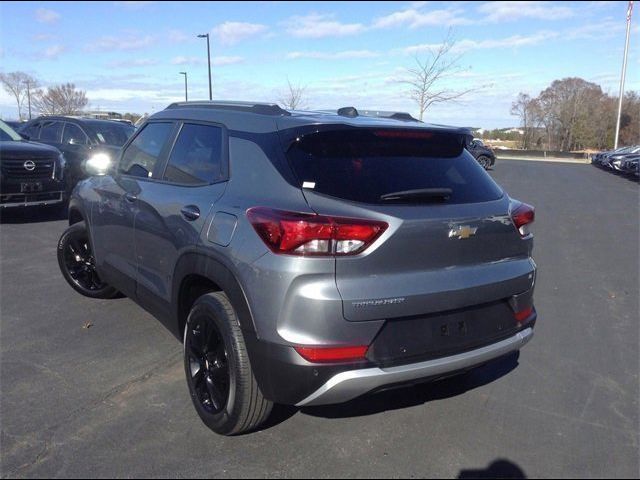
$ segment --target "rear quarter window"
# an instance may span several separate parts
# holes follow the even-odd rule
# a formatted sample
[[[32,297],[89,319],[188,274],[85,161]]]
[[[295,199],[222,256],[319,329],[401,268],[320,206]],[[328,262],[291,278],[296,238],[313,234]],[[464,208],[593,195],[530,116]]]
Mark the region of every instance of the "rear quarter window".
[[[322,132],[308,135],[293,143],[286,154],[301,187],[313,188],[315,192],[350,201],[375,204],[384,203],[383,195],[411,190],[430,189],[450,189],[451,193],[445,203],[470,203],[490,201],[501,198],[503,193],[500,188],[469,153],[463,149],[464,142],[457,134],[417,132],[415,137],[410,131],[405,135],[396,130],[346,130]]]

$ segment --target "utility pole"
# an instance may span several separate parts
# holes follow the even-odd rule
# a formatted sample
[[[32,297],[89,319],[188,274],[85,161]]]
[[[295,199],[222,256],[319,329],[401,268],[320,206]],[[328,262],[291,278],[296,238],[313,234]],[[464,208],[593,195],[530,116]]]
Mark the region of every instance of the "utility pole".
[[[618,106],[616,129],[615,134],[614,149],[618,148],[622,106],[624,94],[624,88],[626,73],[630,35],[631,20],[633,8],[633,0],[629,1],[627,16],[627,20],[626,37],[624,55],[622,71],[620,83],[619,101]]]
[[[211,102],[212,98],[212,86],[211,67],[210,44],[210,40],[208,32],[207,34],[203,34],[197,35],[199,39],[200,38],[206,38],[207,40],[207,51],[208,69],[209,91],[209,99]]]
[[[187,72],[178,72],[182,75],[184,75],[185,89],[185,102],[189,101],[188,100],[188,91],[187,76]]]

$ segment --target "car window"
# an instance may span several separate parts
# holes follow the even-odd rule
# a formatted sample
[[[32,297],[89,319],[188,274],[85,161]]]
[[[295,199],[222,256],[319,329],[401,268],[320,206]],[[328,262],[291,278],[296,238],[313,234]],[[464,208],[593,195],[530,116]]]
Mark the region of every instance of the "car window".
[[[58,121],[50,121],[48,122],[44,122],[41,129],[39,139],[45,141],[60,143],[62,133],[63,123]]]
[[[347,129],[306,135],[292,145],[287,155],[301,186],[307,183],[315,192],[338,198],[365,203],[384,203],[383,196],[392,193],[424,189],[447,189],[452,191],[447,203],[471,203],[495,200],[502,196],[502,191],[484,171],[470,154],[462,151],[462,145],[457,136],[444,133],[386,130],[351,130]]]
[[[70,123],[66,123],[64,129],[62,144],[86,145],[88,142],[87,136],[82,130],[79,126]]]
[[[123,122],[109,121],[91,121],[86,121],[86,123],[94,132],[98,140],[102,144],[111,145],[120,147],[124,145],[133,134],[135,132],[135,128],[131,125]]]
[[[125,151],[120,162],[118,171],[123,174],[141,177],[152,177],[154,168],[165,145],[170,135],[173,125],[172,123],[151,123],[146,125],[143,129],[128,146]]]
[[[23,133],[27,135],[32,139],[38,139],[39,137],[40,130],[41,124],[40,122],[36,122],[28,126],[21,129],[21,133]]]
[[[163,179],[171,182],[194,185],[214,183],[221,178],[222,154],[222,128],[213,126],[190,124],[185,124],[181,130],[170,157]]]

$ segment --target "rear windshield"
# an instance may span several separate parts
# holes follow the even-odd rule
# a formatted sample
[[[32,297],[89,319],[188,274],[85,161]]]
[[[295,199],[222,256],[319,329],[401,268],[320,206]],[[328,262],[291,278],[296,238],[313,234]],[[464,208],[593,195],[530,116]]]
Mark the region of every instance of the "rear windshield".
[[[301,185],[319,193],[351,201],[367,203],[388,203],[382,197],[389,194],[414,190],[447,191],[446,197],[415,196],[410,200],[398,200],[402,203],[430,202],[463,203],[485,202],[501,198],[503,192],[471,155],[462,148],[462,139],[457,135],[444,133],[389,130],[351,130],[347,129],[306,135],[293,143],[287,153],[289,161]]]
[[[125,123],[112,121],[112,122],[99,121],[97,122],[87,122],[90,127],[92,128],[101,144],[116,146],[123,146],[135,131],[135,127]]]

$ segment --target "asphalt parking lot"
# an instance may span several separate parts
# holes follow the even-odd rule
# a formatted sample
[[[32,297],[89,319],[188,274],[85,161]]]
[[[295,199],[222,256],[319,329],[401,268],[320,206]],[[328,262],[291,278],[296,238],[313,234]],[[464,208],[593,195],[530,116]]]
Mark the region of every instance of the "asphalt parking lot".
[[[639,267],[639,184],[586,165],[509,161],[499,161],[492,175],[515,197],[537,206],[535,257],[539,267],[536,301],[539,316],[535,339],[520,353],[456,379],[363,397],[346,405],[302,410],[282,409],[265,430],[236,438],[219,437],[202,425],[190,402],[184,377],[180,344],[154,319],[127,299],[100,301],[83,298],[66,285],[58,270],[55,254],[57,239],[65,228],[65,220],[20,211],[4,215],[0,229],[1,273],[0,373],[1,469],[2,477],[272,477],[471,477],[504,474],[514,477],[637,477],[639,473]]]

